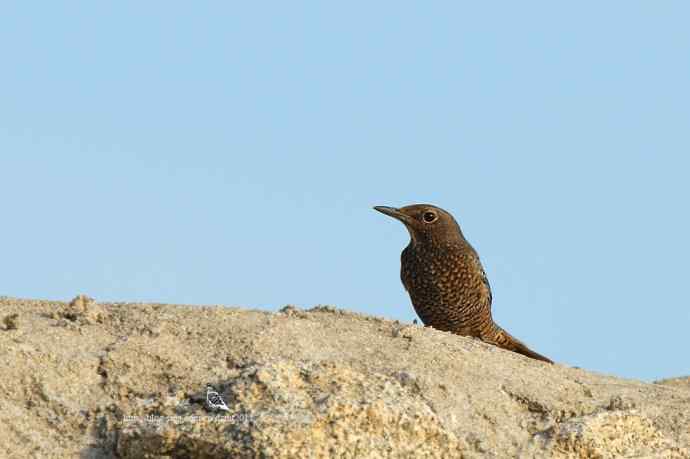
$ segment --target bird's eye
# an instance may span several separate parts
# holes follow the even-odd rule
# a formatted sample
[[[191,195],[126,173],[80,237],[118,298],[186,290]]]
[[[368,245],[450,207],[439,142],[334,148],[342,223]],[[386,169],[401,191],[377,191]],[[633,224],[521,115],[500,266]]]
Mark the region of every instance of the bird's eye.
[[[429,211],[423,214],[423,218],[424,222],[428,223],[432,223],[433,222],[437,219],[437,215],[433,212]]]

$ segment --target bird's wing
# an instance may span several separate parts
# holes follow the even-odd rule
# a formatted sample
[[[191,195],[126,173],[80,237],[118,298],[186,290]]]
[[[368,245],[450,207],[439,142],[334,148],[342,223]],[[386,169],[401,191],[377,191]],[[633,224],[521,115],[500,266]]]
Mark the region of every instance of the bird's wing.
[[[488,304],[491,305],[492,303],[492,294],[490,284],[487,276],[480,262],[478,262],[481,273],[482,281],[484,285],[486,288],[486,293],[488,297]]]

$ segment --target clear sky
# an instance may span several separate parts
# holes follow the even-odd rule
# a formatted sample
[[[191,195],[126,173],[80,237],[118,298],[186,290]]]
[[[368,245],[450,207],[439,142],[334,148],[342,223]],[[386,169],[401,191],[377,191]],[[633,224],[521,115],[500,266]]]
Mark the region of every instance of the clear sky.
[[[690,3],[678,1],[544,2],[116,2],[5,2],[0,11],[0,157],[1,229],[0,295],[67,300],[82,292],[99,300],[230,305],[275,310],[289,303],[306,308],[322,303],[407,322],[416,317],[399,279],[399,254],[409,240],[403,225],[372,210],[372,206],[432,202],[452,212],[481,256],[492,286],[496,321],[538,351],[566,364],[646,380],[690,374],[690,302],[687,298],[690,220],[688,215],[690,152]]]

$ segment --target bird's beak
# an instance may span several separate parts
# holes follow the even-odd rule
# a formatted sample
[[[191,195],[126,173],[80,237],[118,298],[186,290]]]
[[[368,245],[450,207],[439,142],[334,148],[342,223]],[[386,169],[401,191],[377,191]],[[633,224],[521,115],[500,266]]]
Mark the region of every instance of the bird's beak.
[[[393,207],[383,206],[375,206],[374,209],[384,214],[394,218],[404,223],[408,221],[409,217],[398,209]]]

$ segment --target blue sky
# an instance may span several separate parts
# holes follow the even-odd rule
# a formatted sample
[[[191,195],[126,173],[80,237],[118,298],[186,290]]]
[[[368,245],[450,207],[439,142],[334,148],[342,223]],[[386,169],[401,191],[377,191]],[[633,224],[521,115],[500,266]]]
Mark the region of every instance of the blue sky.
[[[690,7],[687,2],[349,2],[338,5],[328,2],[119,2],[5,3],[0,16],[0,184],[3,236],[0,295],[66,300],[82,292],[101,300],[233,305],[274,310],[288,303],[309,307],[320,303],[409,322],[416,317],[399,279],[399,255],[409,238],[401,224],[371,210],[372,206],[432,202],[452,212],[483,260],[494,294],[494,318],[509,331],[554,360],[602,372],[647,380],[689,374],[690,309],[687,296],[690,220],[688,216],[690,128]]]

